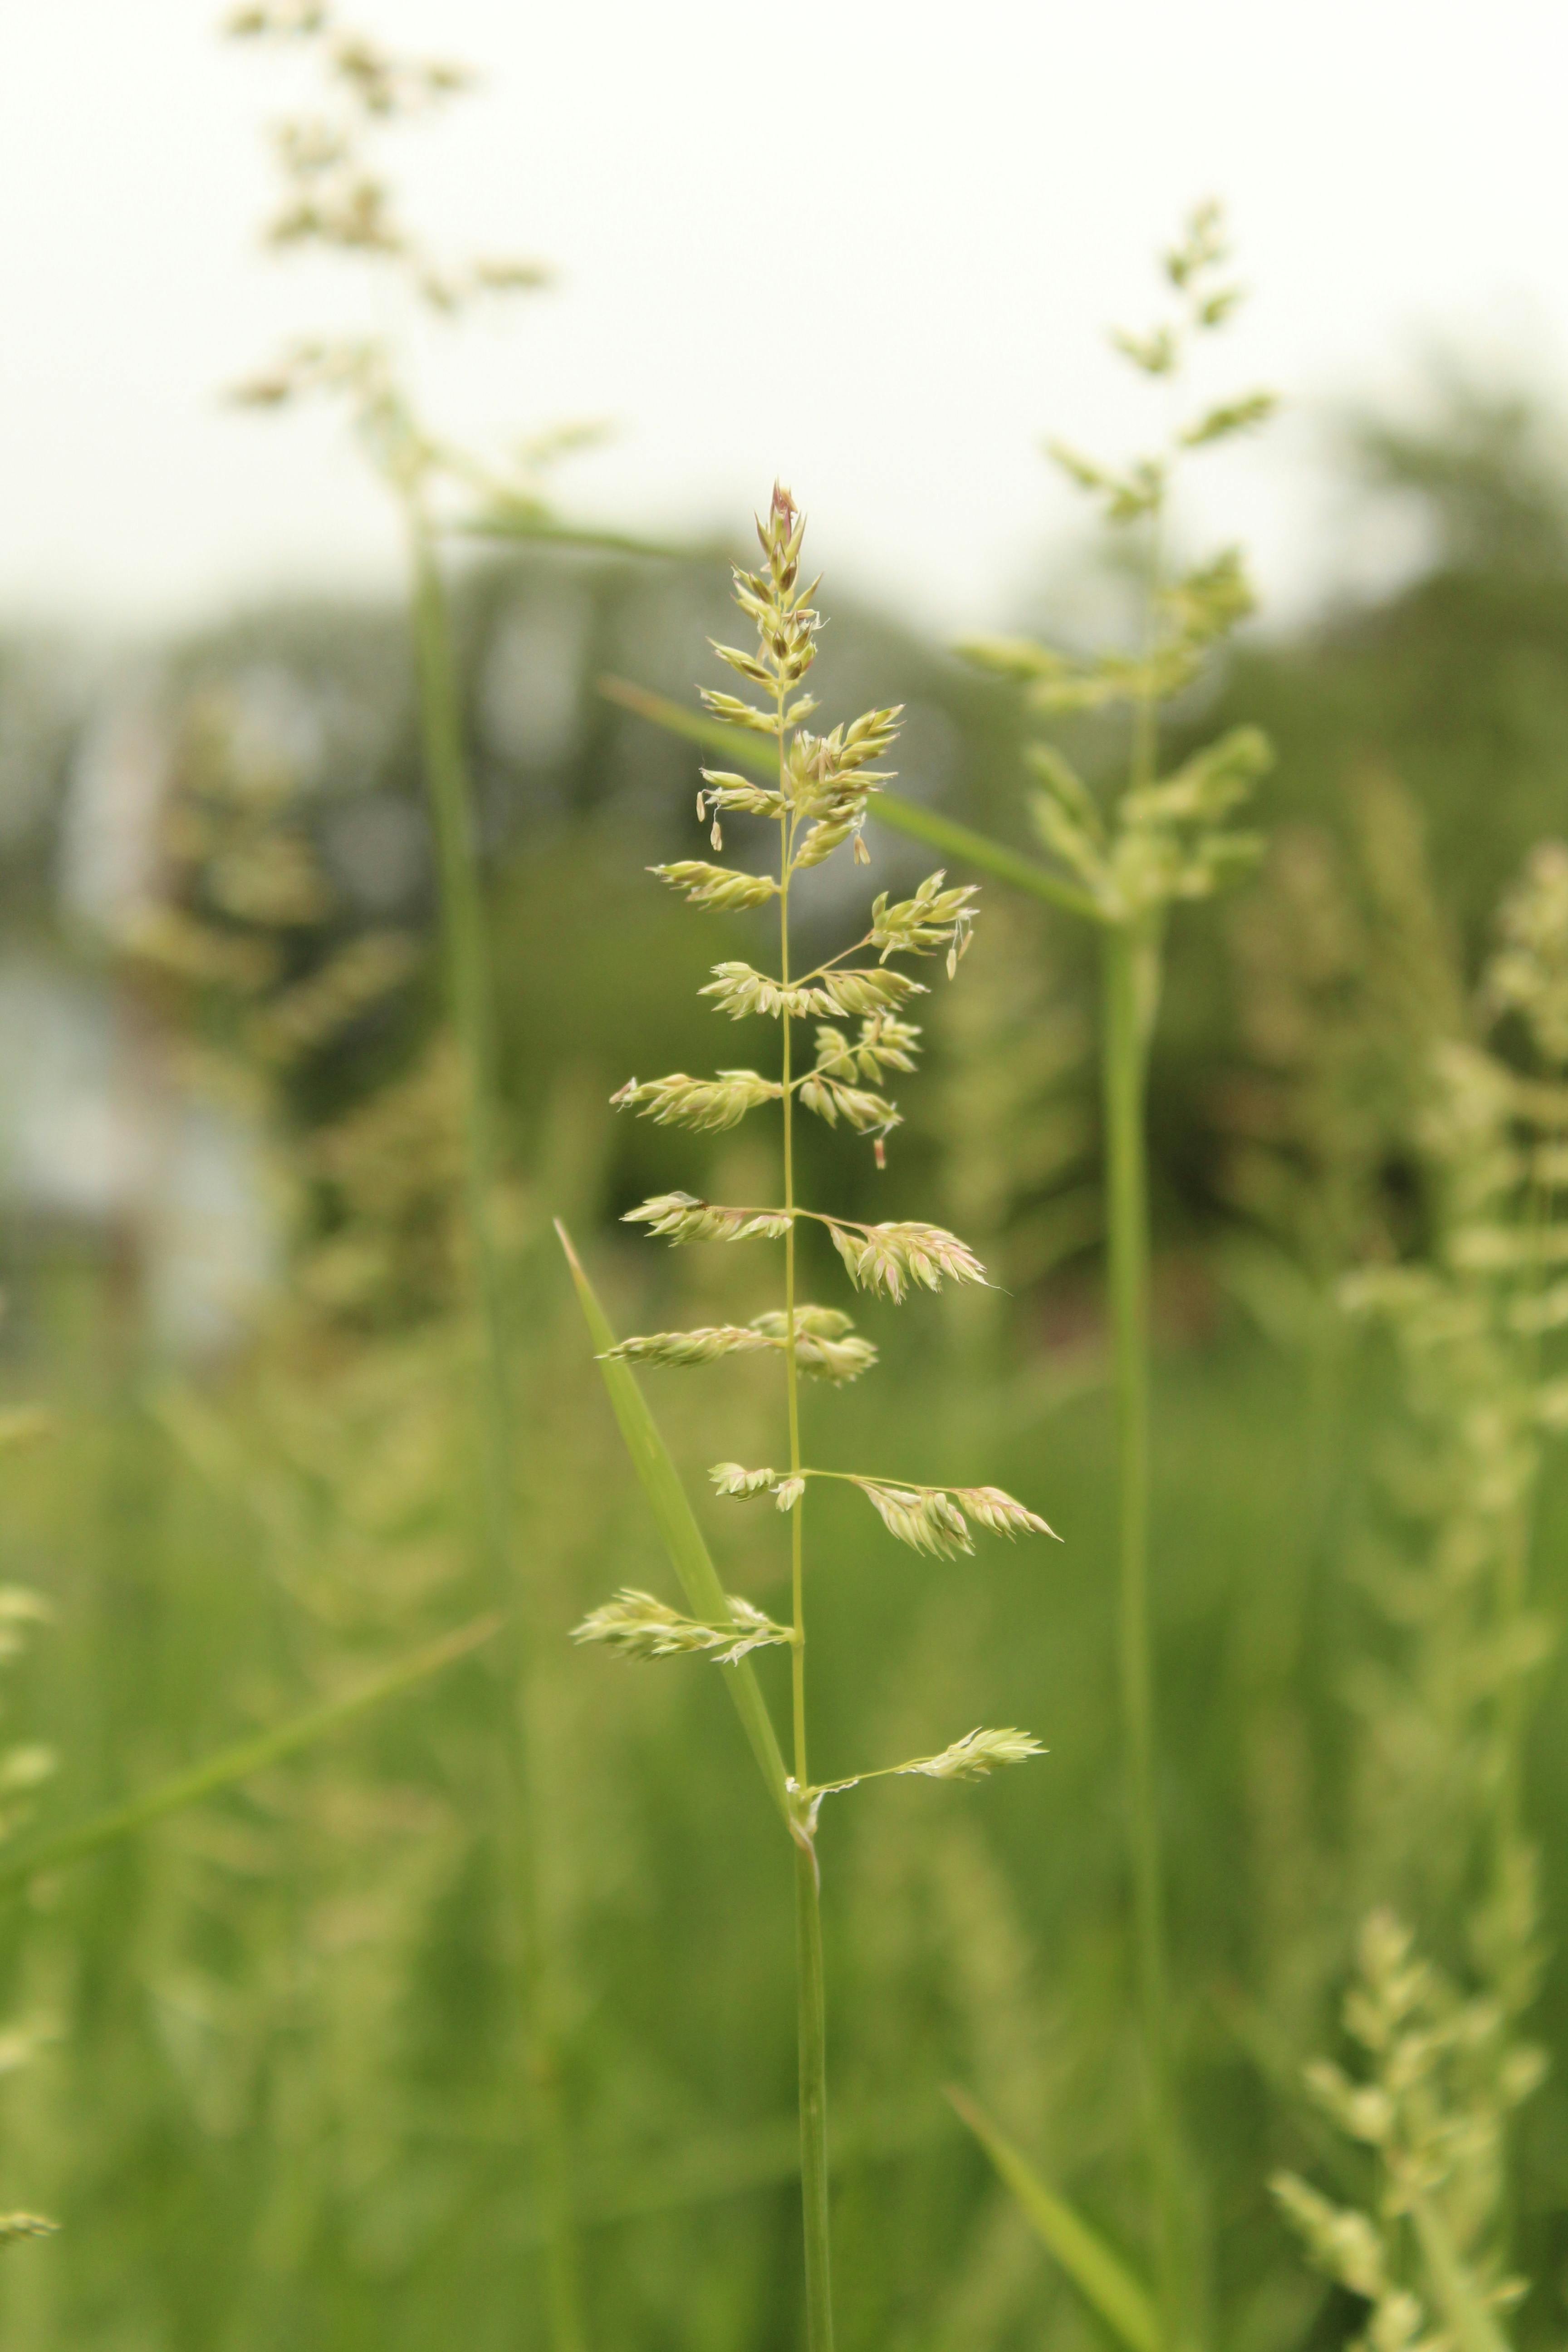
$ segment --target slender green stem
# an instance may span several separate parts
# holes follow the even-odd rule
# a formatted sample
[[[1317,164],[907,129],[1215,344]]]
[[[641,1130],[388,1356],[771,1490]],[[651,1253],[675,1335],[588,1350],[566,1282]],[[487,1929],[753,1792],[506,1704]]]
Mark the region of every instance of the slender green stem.
[[[184,1811],[305,1750],[393,1697],[402,1695],[494,1639],[502,1622],[493,1612],[457,1629],[344,1696],[226,1748],[127,1801],[67,1828],[24,1843],[0,1860],[0,1896],[14,1893],[43,1875],[85,1859],[178,1811]]]
[[[1141,929],[1126,925],[1104,933],[1103,1093],[1107,1143],[1110,1274],[1119,1454],[1120,1675],[1126,1755],[1126,1804],[1161,2302],[1165,2344],[1174,2352],[1192,2340],[1184,2198],[1170,2043],[1161,1844],[1158,1822],[1154,1696],[1148,1570],[1149,1495],[1149,1239],[1145,1129],[1146,1015],[1141,982],[1154,944]]]
[[[799,2108],[808,2352],[833,2352],[826,2084],[826,2019],[817,1859],[813,1842],[804,1830],[796,1836],[795,1877]],[[801,1472],[799,1389],[795,1324],[796,1283],[791,1021],[786,1012],[782,1019],[784,1196],[789,1222],[785,1236],[785,1363],[791,1475]],[[794,1779],[802,1799],[809,1786],[805,1706],[805,1656],[803,1493],[792,1510],[792,1676]],[[782,984],[787,988],[790,977],[789,908],[793,829],[788,814],[781,821],[780,945]],[[784,728],[784,692],[781,685],[777,694],[781,793],[787,793]]]
[[[501,1271],[491,1212],[498,1162],[495,1060],[491,991],[451,619],[431,530],[414,496],[408,503],[423,748],[437,855],[447,990],[461,1067],[465,1197],[471,1268],[485,1364],[480,1393],[482,1507],[477,1533],[487,1580],[506,1618],[508,1635],[493,1676],[500,1857],[529,2085],[535,2193],[544,2225],[546,2300],[552,2352],[580,2352],[584,2340],[569,2186],[570,2175],[540,1906],[533,1766],[522,1704],[529,1656],[513,1556],[513,1447],[516,1426]]]
[[[831,2288],[826,2082],[826,2016],[818,1879],[815,1853],[797,1843],[795,1857],[795,1887],[801,2159],[805,2266],[808,2352],[832,2352],[834,2335]]]

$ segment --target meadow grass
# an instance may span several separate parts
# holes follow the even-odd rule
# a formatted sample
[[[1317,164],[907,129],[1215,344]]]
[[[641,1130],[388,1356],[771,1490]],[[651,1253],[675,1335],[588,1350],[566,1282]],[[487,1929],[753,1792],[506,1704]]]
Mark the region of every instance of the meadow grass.
[[[708,1173],[626,1214],[674,1244],[753,1239],[783,1254],[782,1283],[760,1314],[742,1253],[681,1248],[672,1263],[599,1228],[552,1288],[552,1213],[586,1232],[634,1160],[580,1107],[581,1085],[529,1123],[506,1104],[460,648],[444,572],[452,528],[632,549],[629,536],[575,531],[545,504],[535,456],[495,474],[415,414],[386,348],[301,343],[252,394],[343,394],[407,530],[411,639],[440,915],[440,1035],[307,1140],[284,1115],[283,1073],[402,986],[409,943],[375,940],[289,990],[264,947],[324,895],[285,788],[258,810],[223,792],[221,744],[169,865],[164,980],[205,947],[243,1011],[219,1055],[294,1156],[297,1202],[330,1189],[331,1232],[295,1223],[290,1288],[250,1348],[204,1384],[152,1376],[112,1286],[68,1296],[63,1253],[33,1350],[58,1430],[0,1463],[15,1570],[58,1626],[16,1664],[0,2120],[5,2336],[18,2352],[396,2352],[446,2340],[457,2311],[474,2346],[1317,2347],[1355,2330],[1377,2352],[1558,2338],[1565,2105],[1542,2052],[1562,2044],[1562,1990],[1542,1983],[1561,1876],[1565,860],[1550,844],[1506,900],[1477,996],[1424,873],[1417,825],[1380,778],[1359,793],[1356,870],[1289,839],[1237,927],[1249,1094],[1229,1133],[1241,1229],[1206,1254],[1156,1254],[1148,1143],[1172,912],[1239,878],[1260,845],[1230,821],[1268,761],[1238,728],[1161,773],[1165,746],[1248,596],[1239,560],[1177,561],[1169,475],[1177,457],[1251,428],[1260,395],[1179,422],[1168,448],[1112,468],[1054,453],[1134,555],[1139,620],[1104,654],[992,642],[970,650],[1054,723],[1029,752],[1037,855],[884,789],[889,708],[815,737],[805,682],[818,615],[800,576],[801,519],[785,491],[735,580],[758,648],[716,648],[760,702],[709,693],[704,713],[606,689],[739,766],[703,772],[699,818],[777,829],[776,857],[654,869],[715,919],[726,950],[702,992],[730,1019],[779,1024],[765,1069],[630,1082],[617,1099],[678,1129]],[[328,7],[237,11],[234,30],[315,47],[343,121],[288,126],[281,246],[325,245],[392,269],[428,306],[536,284],[531,265],[452,266],[399,217],[365,143],[384,123],[445,100],[463,79],[348,35]],[[909,1074],[914,988],[891,957],[964,952],[973,891],[945,876],[882,894],[851,965],[800,905],[813,869],[915,840],[1017,896],[975,953],[988,1011],[935,1024],[945,1112],[900,1129],[889,1076]],[[1050,1283],[1012,1301],[914,1205],[1064,1189]],[[1084,1286],[1082,1009],[1038,916],[1069,917],[1095,940],[1109,1315]],[[1165,266],[1177,315],[1116,339],[1156,385],[1235,306],[1212,208]],[[900,1782],[983,1776],[1040,1751],[1032,1735],[953,1724],[1016,1717],[1047,1735],[1051,1760],[939,1817]],[[974,1533],[1045,1532],[993,1476],[1046,1495],[1064,1545],[967,1580]],[[710,1675],[595,1673],[567,1634],[635,1657],[716,1661],[763,1791]],[[943,1279],[984,1310],[906,1341],[889,1310]],[[721,1363],[721,1381],[658,1382],[656,1425],[636,1370]],[[700,1522],[676,1465],[724,1456]],[[864,1328],[803,1295],[847,1272]],[[769,1649],[788,1653],[787,1740],[773,1721]],[[745,1127],[777,1109],[776,1179]],[[890,1578],[877,1528],[927,1559]],[[58,1796],[43,1796],[46,1735],[64,1754]]]

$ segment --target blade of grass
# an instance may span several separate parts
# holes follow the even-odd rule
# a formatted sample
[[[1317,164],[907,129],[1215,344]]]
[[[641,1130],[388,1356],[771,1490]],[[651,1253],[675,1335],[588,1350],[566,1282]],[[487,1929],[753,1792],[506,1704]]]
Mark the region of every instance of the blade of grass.
[[[1160,2352],[1161,2332],[1154,2303],[1147,2291],[1089,2223],[1046,2185],[1022,2154],[999,2133],[966,2094],[950,2085],[946,2095],[961,2118],[973,2133],[1038,2236],[1089,2303],[1129,2352]]]
[[[201,1801],[310,1747],[357,1718],[472,1654],[499,1633],[501,1618],[490,1612],[452,1632],[344,1696],[226,1748],[130,1800],[0,1858],[0,1894],[13,1894],[39,1875],[80,1861],[172,1814]]]
[[[500,1095],[497,1082],[493,980],[478,859],[476,797],[466,748],[458,647],[435,532],[416,495],[407,500],[414,638],[426,776],[436,842],[447,999],[462,1074],[463,1192],[471,1256],[472,1303],[483,1346],[479,1394],[481,1560],[505,1628],[491,1679],[499,1860],[507,1899],[506,1960],[514,1980],[521,2031],[523,2088],[534,2113],[536,2194],[552,2219],[545,2260],[552,2352],[583,2352],[582,2300],[568,2197],[570,2171],[552,1973],[541,1895],[540,1823],[531,1727],[524,1717],[532,1634],[514,1555],[514,1463],[522,1426],[516,1406],[511,1322],[492,1205],[500,1163]]]
[[[869,814],[879,822],[1037,898],[1099,923],[1104,919],[1094,898],[1032,858],[993,841],[974,830],[893,793],[879,791],[870,802]],[[601,676],[597,689],[604,698],[658,726],[773,778],[777,765],[776,749],[770,751],[771,738],[749,738],[738,730],[617,677]]]
[[[725,1619],[729,1604],[683,1485],[634,1375],[624,1362],[605,1360],[605,1351],[616,1345],[616,1336],[590,1284],[563,1224],[556,1219],[555,1229],[570,1269],[621,1433],[650,1505],[664,1544],[693,1612],[708,1621]],[[748,1660],[722,1671],[765,1784],[787,1823],[788,1807],[784,1760],[763,1694]]]

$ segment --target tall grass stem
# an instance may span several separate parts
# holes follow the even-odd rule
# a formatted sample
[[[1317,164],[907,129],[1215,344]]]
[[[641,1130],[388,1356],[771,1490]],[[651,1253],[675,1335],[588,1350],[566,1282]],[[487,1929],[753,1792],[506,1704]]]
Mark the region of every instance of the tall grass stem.
[[[488,1582],[507,1622],[493,1679],[502,1887],[510,1918],[510,1956],[522,2025],[536,2198],[543,2224],[545,2291],[552,2352],[583,2352],[584,2336],[555,2032],[542,1930],[535,1780],[523,1701],[530,1651],[513,1552],[513,1441],[517,1427],[503,1276],[492,1215],[498,1162],[496,1059],[490,972],[478,869],[472,787],[465,751],[451,612],[429,523],[415,503],[409,516],[421,730],[437,861],[447,992],[461,1068],[464,1178],[471,1270],[482,1349],[479,1542]]]
[[[795,1892],[801,2159],[808,2352],[833,2352],[834,2337],[831,2284],[826,2123],[825,1990],[817,1867],[814,1852],[798,1844],[795,1856]]]
[[[1155,949],[1142,927],[1126,923],[1105,928],[1103,938],[1103,1094],[1107,1151],[1109,1275],[1113,1340],[1118,1461],[1119,1667],[1126,1754],[1126,1811],[1133,1903],[1136,1965],[1156,2229],[1157,2277],[1164,2342],[1175,2352],[1192,2342],[1191,2286],[1169,2019],[1163,1864],[1158,1814],[1156,1725],[1149,1583],[1150,1376],[1149,1223],[1145,1108],[1148,1011],[1142,1002],[1142,967]]]
[[[831,2294],[830,2227],[826,2128],[826,2023],[818,1866],[814,1844],[796,1843],[795,1868],[797,2021],[803,2213],[808,2352],[832,2352],[834,2336]],[[785,1357],[790,1472],[797,1479],[802,1468],[796,1336],[796,1262],[791,1020],[787,1011],[781,1016],[783,1181],[784,1204],[791,1216],[785,1237]],[[805,1499],[803,1494],[791,1512],[793,1630],[792,1682],[794,1776],[798,1791],[810,1788],[806,1731],[804,1528]],[[780,909],[781,986],[790,982],[789,901],[793,841],[787,811],[781,821]],[[785,760],[784,689],[777,689],[780,792],[786,797],[790,782]]]

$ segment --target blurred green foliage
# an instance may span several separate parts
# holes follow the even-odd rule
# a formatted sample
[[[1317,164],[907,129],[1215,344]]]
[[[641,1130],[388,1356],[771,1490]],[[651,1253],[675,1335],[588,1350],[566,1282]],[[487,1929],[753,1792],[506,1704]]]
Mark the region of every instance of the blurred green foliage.
[[[132,1204],[97,1220],[15,1189],[7,1205],[6,1389],[58,1406],[54,1441],[6,1458],[4,1577],[47,1592],[58,1614],[16,1672],[12,1727],[61,1749],[64,1769],[38,1819],[63,1820],[340,1685],[482,1600],[468,1590],[454,1098],[437,1017],[430,878],[405,647],[399,624],[379,611],[259,612],[127,677],[14,646],[0,658],[0,821],[13,949],[102,992],[162,1084],[216,1090],[269,1168],[289,1283],[257,1307],[242,1346],[172,1361],[150,1339],[140,1302],[154,1244]],[[1475,970],[1490,909],[1529,843],[1563,829],[1568,743],[1568,502],[1531,415],[1461,406],[1428,437],[1363,435],[1365,460],[1396,496],[1419,501],[1431,560],[1383,601],[1249,643],[1193,724],[1266,725],[1280,753],[1264,807],[1276,844],[1228,924],[1179,922],[1156,1074],[1158,1284],[1156,1527],[1167,1826],[1183,2061],[1210,2213],[1216,2342],[1250,2352],[1340,2342],[1355,2323],[1301,2263],[1266,2189],[1280,2163],[1322,2177],[1323,2147],[1293,2076],[1329,2041],[1361,1885],[1353,1799],[1352,1665],[1376,1630],[1355,1581],[1373,1465],[1398,1420],[1392,1363],[1332,1316],[1336,1275],[1367,1251],[1419,1253],[1426,1224],[1410,1102],[1399,1087],[1444,988]],[[459,603],[499,978],[510,1171],[499,1204],[525,1391],[517,1430],[522,1550],[538,1633],[531,1698],[593,2340],[654,2352],[794,2344],[798,2322],[788,1883],[749,1759],[711,1668],[653,1674],[574,1653],[566,1630],[609,1582],[666,1588],[652,1528],[624,1463],[547,1227],[564,1213],[625,1328],[720,1318],[744,1302],[729,1253],[640,1248],[609,1222],[644,1193],[690,1181],[693,1148],[611,1116],[611,1089],[713,1051],[692,989],[747,922],[715,921],[706,937],[637,872],[691,848],[695,761],[594,691],[606,670],[685,698],[725,604],[719,564],[533,554],[475,570]],[[893,1782],[825,1828],[845,1895],[831,1931],[842,2328],[848,2352],[1100,2343],[1097,2326],[1052,2272],[939,2094],[967,2085],[1113,2241],[1140,2252],[1110,1558],[1110,1415],[1099,1343],[1096,1145],[1079,950],[1045,912],[992,892],[960,987],[933,999],[933,1078],[879,1177],[853,1139],[824,1135],[849,1210],[936,1210],[1001,1268],[1006,1295],[923,1302],[894,1370],[835,1402],[836,1443],[914,1476],[999,1480],[1065,1538],[1048,1557],[910,1564],[826,1499],[815,1748],[828,1772],[941,1744],[981,1713],[1037,1727],[1052,1754],[1037,1771],[981,1790],[912,1791]],[[0,2200],[57,2214],[58,2238],[5,2249],[0,2331],[10,2352],[477,2352],[538,2341],[525,2153],[498,2009],[484,1711],[468,1670],[136,1846],[37,1888],[0,1935]],[[900,788],[1025,845],[1017,721],[1005,692],[876,616],[847,613],[824,647],[825,688],[837,704],[910,706]],[[1568,2097],[1561,2080],[1529,2109],[1517,2258],[1537,2287],[1517,2324],[1528,2345],[1558,2340],[1566,2316]],[[740,1360],[700,1402],[679,1374],[649,1377],[674,1453],[767,1459],[771,1391]],[[1545,1846],[1548,1938],[1560,1943],[1567,1900],[1568,1712],[1562,1664],[1537,1696],[1529,1809]],[[84,831],[132,802],[152,759],[143,881],[122,906],[84,884]],[[767,1605],[784,1555],[749,1515],[714,1513],[710,1537],[725,1586]],[[1542,1606],[1561,1614],[1568,1494],[1560,1468],[1544,1500],[1536,1569]],[[749,1198],[743,1142],[711,1146],[712,1185]],[[1538,2037],[1568,2047],[1568,1991],[1550,1972]],[[873,836],[880,882],[925,862],[887,834]]]

